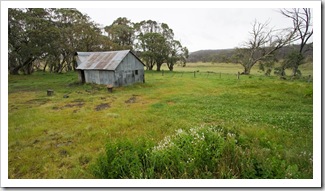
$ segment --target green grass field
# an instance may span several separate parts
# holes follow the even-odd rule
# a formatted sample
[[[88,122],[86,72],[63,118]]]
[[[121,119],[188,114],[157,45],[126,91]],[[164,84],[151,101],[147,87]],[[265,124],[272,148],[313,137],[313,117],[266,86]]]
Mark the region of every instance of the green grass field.
[[[245,178],[244,171],[248,177],[261,178],[313,178],[313,82],[307,83],[307,76],[312,74],[312,65],[301,65],[303,77],[297,80],[281,80],[275,76],[266,77],[254,67],[251,76],[240,76],[239,81],[235,74],[242,70],[241,66],[232,64],[209,64],[205,63],[193,64],[189,63],[186,67],[176,67],[174,72],[170,72],[164,67],[165,72],[145,71],[146,83],[117,88],[112,93],[108,92],[105,86],[90,84],[78,84],[77,73],[55,74],[37,72],[31,75],[9,76],[8,112],[9,116],[8,138],[9,154],[9,178],[99,178],[93,171],[100,156],[107,152],[106,145],[126,140],[132,145],[138,145],[139,140],[145,140],[157,146],[168,136],[172,136],[181,129],[188,133],[193,127],[211,126],[220,128],[236,137],[234,157],[230,159],[222,155],[221,159],[230,160],[231,164],[240,166],[234,175],[227,171],[227,162],[221,162],[217,169],[220,173],[204,174],[209,178]],[[193,169],[192,175],[175,173],[182,178],[201,178],[197,171]],[[173,174],[164,175],[162,171],[156,178],[171,178]],[[54,89],[54,96],[47,96],[46,89]],[[69,98],[62,98],[67,94]],[[232,164],[237,160],[239,164]]]

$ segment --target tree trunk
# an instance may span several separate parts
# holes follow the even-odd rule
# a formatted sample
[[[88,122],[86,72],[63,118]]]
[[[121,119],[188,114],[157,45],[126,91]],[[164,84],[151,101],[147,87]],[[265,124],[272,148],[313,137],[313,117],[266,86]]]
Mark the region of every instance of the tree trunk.
[[[11,75],[19,75],[19,69],[22,67],[18,66],[12,69],[9,70],[11,71],[9,71]]]
[[[26,72],[25,73],[29,75],[33,73],[34,72],[33,63],[32,61],[31,63],[29,63],[26,67]]]
[[[61,67],[60,62],[56,67],[55,65],[54,73],[59,73],[59,71]]]
[[[161,71],[161,68],[162,64],[161,63],[157,63],[157,71]]]
[[[244,71],[240,74],[245,75],[249,75],[252,68],[255,64],[257,61],[249,61],[249,62],[242,64],[244,68]]]
[[[73,68],[73,71],[76,71],[76,69],[78,66],[77,62],[74,57],[72,64]]]
[[[69,55],[66,60],[66,70],[68,71],[72,71],[72,70],[73,66],[72,68],[73,62],[73,56]]]
[[[30,57],[25,61],[25,62],[21,64],[21,63],[17,66],[11,70],[10,69],[10,74],[17,75],[19,74],[19,70],[22,69],[24,70],[22,71],[26,74],[31,74],[33,69],[32,66],[33,68],[33,62],[37,59]]]
[[[52,73],[54,69],[52,68],[54,67],[53,64],[50,64],[50,73]]]
[[[146,62],[147,64],[146,63],[147,69],[148,70],[153,70],[154,63],[151,61]]]
[[[43,68],[43,72],[47,71],[46,70],[46,68],[48,64],[48,62],[46,62]]]
[[[172,64],[169,68],[170,71],[173,71],[173,66]]]
[[[167,65],[170,71],[173,71],[173,68],[174,64],[172,63],[167,63]]]
[[[297,76],[298,66],[299,65],[295,65],[292,69],[293,69],[293,76]]]
[[[58,72],[59,73],[63,73],[63,71],[66,66],[67,65],[62,65],[62,66]]]
[[[151,70],[149,71],[153,70],[153,65],[148,64],[147,66],[147,70]]]
[[[250,66],[244,66],[244,71],[240,74],[245,75],[249,75],[252,67]]]
[[[161,69],[161,67],[163,63],[157,63],[157,71],[160,71]]]

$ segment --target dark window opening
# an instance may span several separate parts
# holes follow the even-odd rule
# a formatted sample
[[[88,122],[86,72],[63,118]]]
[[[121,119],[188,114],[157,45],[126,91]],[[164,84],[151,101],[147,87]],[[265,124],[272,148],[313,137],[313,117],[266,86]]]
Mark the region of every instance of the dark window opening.
[[[138,75],[138,70],[135,70],[135,75]]]

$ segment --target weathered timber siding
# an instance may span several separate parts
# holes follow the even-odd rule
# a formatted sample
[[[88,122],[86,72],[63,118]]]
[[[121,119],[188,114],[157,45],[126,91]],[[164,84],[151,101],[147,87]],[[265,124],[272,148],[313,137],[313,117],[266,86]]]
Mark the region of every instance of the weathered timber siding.
[[[93,83],[100,84],[99,73],[99,71],[97,70],[85,70],[85,81],[88,83]]]
[[[144,81],[144,67],[142,63],[131,54],[129,53],[122,61],[116,69],[115,75],[116,81],[116,83],[114,83],[114,86],[123,86],[128,85],[139,82],[143,83]]]
[[[115,80],[115,76],[114,71],[108,71],[102,70],[104,71],[99,71],[100,84],[114,84]]]

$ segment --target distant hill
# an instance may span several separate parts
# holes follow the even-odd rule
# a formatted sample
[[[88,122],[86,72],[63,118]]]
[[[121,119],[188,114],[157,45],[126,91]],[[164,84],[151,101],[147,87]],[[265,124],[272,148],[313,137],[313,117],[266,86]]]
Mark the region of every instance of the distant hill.
[[[231,62],[231,58],[233,55],[235,51],[235,49],[218,49],[214,50],[201,50],[193,52],[190,53],[187,62],[193,62],[191,63],[200,62],[205,62],[222,63],[226,63]],[[280,60],[284,58],[289,52],[295,49],[297,49],[300,47],[297,45],[291,45],[283,47],[279,50],[278,51],[276,55],[277,59]],[[308,61],[312,61],[313,50],[312,52],[313,42],[305,46],[310,50],[306,52],[306,56],[308,60]]]
[[[217,62],[215,61],[222,62],[227,62],[227,58],[229,61],[229,58],[233,55],[234,51],[234,49],[219,49],[215,50],[201,50],[193,52],[192,51],[189,55],[189,59],[188,57],[187,62]]]

